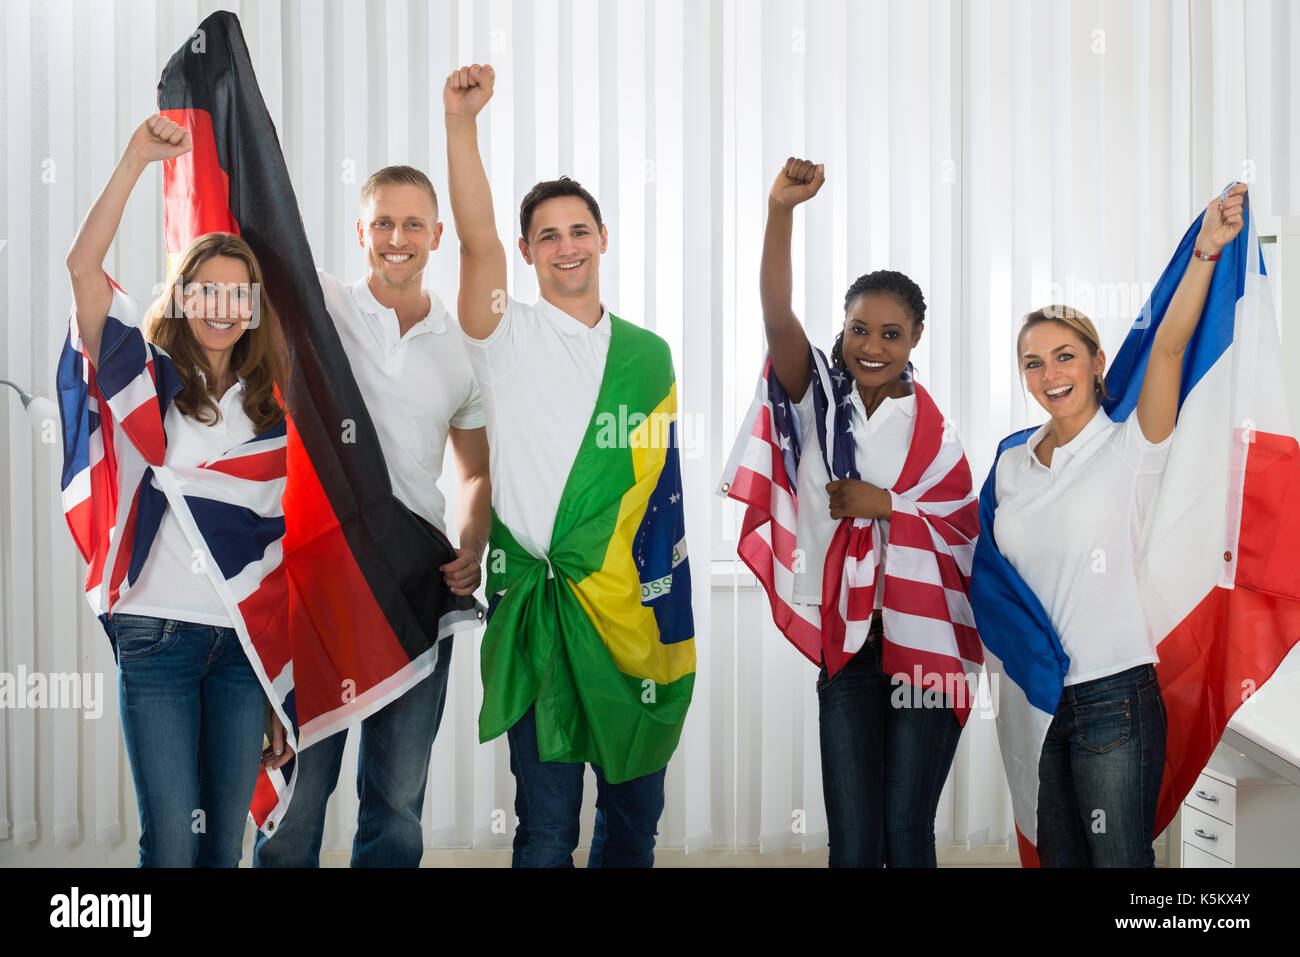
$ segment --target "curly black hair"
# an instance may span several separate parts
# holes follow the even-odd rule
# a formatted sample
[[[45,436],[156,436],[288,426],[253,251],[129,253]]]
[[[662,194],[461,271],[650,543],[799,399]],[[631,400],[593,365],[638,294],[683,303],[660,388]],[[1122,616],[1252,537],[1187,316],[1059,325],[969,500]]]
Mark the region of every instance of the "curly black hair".
[[[844,309],[846,314],[857,299],[865,294],[886,293],[892,295],[908,313],[915,328],[924,322],[926,306],[923,294],[919,286],[905,274],[891,270],[878,270],[859,277],[850,286],[845,296]],[[832,366],[843,371],[848,371],[842,352],[843,329],[834,341],[831,353]]]

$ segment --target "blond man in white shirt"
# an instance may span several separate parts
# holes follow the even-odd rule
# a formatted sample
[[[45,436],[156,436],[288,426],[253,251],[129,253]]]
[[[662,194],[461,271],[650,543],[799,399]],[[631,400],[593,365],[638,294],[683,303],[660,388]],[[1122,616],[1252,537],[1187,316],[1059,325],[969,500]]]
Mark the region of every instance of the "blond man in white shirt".
[[[350,285],[320,271],[323,295],[378,436],[395,496],[421,518],[445,533],[444,499],[437,487],[446,446],[450,442],[460,473],[457,559],[440,567],[453,594],[470,595],[478,586],[490,522],[487,436],[480,397],[455,322],[437,295],[423,288],[423,272],[442,235],[436,192],[425,174],[408,166],[393,166],[375,172],[362,187],[357,237],[367,256],[368,275]],[[432,745],[441,719],[451,655],[451,637],[442,639],[433,673],[362,723],[357,786],[360,805],[351,866],[418,866],[423,852],[421,813]],[[317,866],[328,799],[337,782],[347,735],[338,733],[302,752],[292,803],[273,840],[259,834],[254,853],[254,866]]]

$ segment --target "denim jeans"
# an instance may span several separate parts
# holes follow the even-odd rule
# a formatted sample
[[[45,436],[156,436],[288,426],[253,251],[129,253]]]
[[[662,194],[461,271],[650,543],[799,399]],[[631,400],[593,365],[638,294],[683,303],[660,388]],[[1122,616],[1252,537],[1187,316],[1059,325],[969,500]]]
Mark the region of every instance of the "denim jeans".
[[[233,629],[118,613],[107,619],[115,637],[119,659],[119,703],[126,748],[137,795],[141,833],[139,850],[141,867],[238,867],[246,821],[259,770],[267,713],[267,699]]]
[[[543,761],[539,760],[534,710],[532,706],[507,732],[510,754],[510,769],[516,780],[515,807],[518,823],[513,844],[512,867],[573,868],[572,853],[578,844],[585,763]],[[599,766],[593,765],[597,784],[596,816],[587,867],[652,867],[657,824],[664,806],[664,782],[666,768],[620,784],[608,784]]]
[[[961,726],[950,708],[931,706],[914,686],[884,674],[881,665],[881,642],[878,634],[829,681],[824,666],[817,681],[823,790],[828,822],[830,867],[936,867],[934,825],[939,799],[960,738]]]
[[[438,660],[432,673],[400,697],[362,721],[356,785],[360,804],[350,867],[418,867],[425,848],[421,820],[432,746],[443,714],[452,649],[452,637],[440,640]],[[255,841],[253,860],[254,867],[318,867],[328,801],[339,779],[347,732],[343,731],[311,745],[298,755],[297,776],[289,808],[270,839],[259,831]]]
[[[1038,854],[1043,867],[1154,867],[1153,830],[1166,750],[1167,716],[1154,665],[1145,664],[1114,675],[1065,687],[1042,749],[1039,769]]]

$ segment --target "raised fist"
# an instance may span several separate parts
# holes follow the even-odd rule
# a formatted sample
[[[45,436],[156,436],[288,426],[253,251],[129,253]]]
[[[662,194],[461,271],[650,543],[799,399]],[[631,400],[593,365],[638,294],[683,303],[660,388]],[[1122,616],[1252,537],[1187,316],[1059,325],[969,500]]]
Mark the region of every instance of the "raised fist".
[[[127,148],[145,162],[161,161],[174,159],[192,150],[193,146],[190,135],[186,128],[159,114],[155,114],[146,119],[133,134]]]
[[[1196,244],[1198,250],[1213,256],[1234,239],[1243,227],[1244,221],[1243,209],[1246,198],[1247,188],[1246,184],[1238,183],[1229,189],[1226,198],[1215,197],[1207,207]]]
[[[493,94],[495,75],[493,68],[486,64],[475,64],[453,71],[447,78],[443,93],[445,114],[474,117],[481,111]]]
[[[782,170],[777,176],[770,193],[771,201],[781,206],[792,207],[810,199],[819,191],[825,180],[823,165],[791,157],[786,162]]]

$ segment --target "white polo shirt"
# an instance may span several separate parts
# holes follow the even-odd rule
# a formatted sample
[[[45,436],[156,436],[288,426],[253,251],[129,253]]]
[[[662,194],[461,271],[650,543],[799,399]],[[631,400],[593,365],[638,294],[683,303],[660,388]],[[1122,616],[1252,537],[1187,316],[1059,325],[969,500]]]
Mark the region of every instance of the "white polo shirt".
[[[529,306],[510,297],[505,312],[493,333],[483,340],[461,334],[481,391],[490,447],[490,474],[494,510],[525,547],[533,545],[532,551],[549,551],[555,518],[567,479],[591,420],[602,381],[611,335],[609,311],[603,309],[598,323],[592,328],[543,299]]]
[[[114,614],[132,614],[225,627],[234,626],[206,571],[207,555],[199,556],[188,542],[172,508],[167,506],[148,556],[136,581],[113,609]],[[183,414],[173,402],[169,407],[164,420],[164,431],[167,438],[164,465],[175,472],[180,489],[184,492],[186,483],[183,470],[197,467],[221,456],[255,437],[254,426],[243,410],[244,387],[242,380],[226,391],[219,401],[220,419],[209,425]]]
[[[802,451],[797,473],[798,511],[796,521],[796,548],[803,553],[802,571],[795,571],[793,597],[796,602],[821,605],[823,573],[827,550],[840,520],[830,517],[826,485],[831,481],[824,463],[816,426],[812,384],[796,405],[801,429]],[[898,398],[886,398],[868,419],[858,390],[854,388],[850,394],[852,427],[856,451],[856,463],[861,480],[888,490],[898,481],[910,446],[916,414],[916,398],[914,394]],[[889,520],[878,520],[878,552],[881,556],[879,575],[884,575],[884,547],[888,542]],[[881,607],[883,589],[876,589],[876,608]]]
[[[472,429],[484,426],[485,420],[477,385],[459,336],[449,331],[455,323],[436,294],[430,292],[431,307],[428,315],[402,335],[395,310],[381,305],[370,291],[366,276],[349,285],[323,271],[318,271],[324,297],[378,436],[396,498],[445,533],[445,499],[437,485],[442,469],[449,428]]]
[[[1054,451],[1050,468],[1042,464],[1033,452],[1051,427],[1047,422],[1024,444],[1005,452],[997,463],[995,481],[997,501],[993,531],[1000,550],[1042,603],[1071,661],[1065,684],[1070,685],[1110,675],[1140,664],[1157,662],[1156,645],[1141,604],[1137,570],[1137,557],[1172,437],[1157,445],[1145,440],[1134,411],[1123,423],[1112,422],[1100,408],[1090,422],[1074,439]]]

